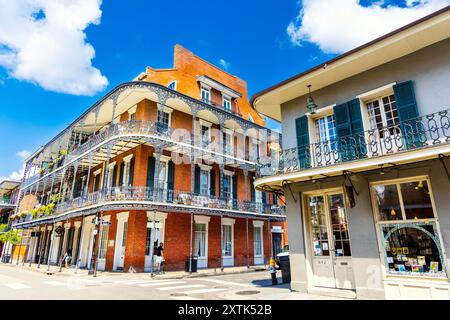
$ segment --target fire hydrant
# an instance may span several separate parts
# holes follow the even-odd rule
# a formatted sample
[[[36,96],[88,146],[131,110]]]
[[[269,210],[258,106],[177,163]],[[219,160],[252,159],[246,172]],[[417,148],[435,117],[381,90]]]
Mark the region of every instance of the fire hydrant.
[[[268,269],[271,275],[272,285],[277,285],[278,283],[276,273],[277,273],[275,260],[272,256],[269,263],[269,265]]]

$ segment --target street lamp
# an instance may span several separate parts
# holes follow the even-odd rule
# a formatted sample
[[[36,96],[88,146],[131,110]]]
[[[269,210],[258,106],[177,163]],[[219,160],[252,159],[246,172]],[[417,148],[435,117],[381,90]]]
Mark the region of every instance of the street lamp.
[[[317,109],[317,105],[312,97],[311,92],[311,85],[306,86],[308,87],[309,92],[307,100],[307,107],[310,111],[312,115],[315,114]]]

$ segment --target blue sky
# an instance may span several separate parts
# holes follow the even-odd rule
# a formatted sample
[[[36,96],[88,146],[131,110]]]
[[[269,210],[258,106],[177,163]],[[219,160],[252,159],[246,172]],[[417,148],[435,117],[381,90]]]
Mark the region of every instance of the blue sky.
[[[56,47],[42,45],[47,37],[58,37],[50,32],[42,32],[42,38],[34,49],[24,45],[29,42],[30,35],[25,33],[10,34],[18,28],[1,24],[2,17],[0,12],[0,134],[3,139],[0,145],[0,177],[9,177],[13,171],[19,173],[24,155],[34,151],[62,130],[82,112],[113,87],[122,82],[129,81],[149,66],[160,68],[172,66],[173,47],[177,42],[210,62],[219,65],[221,59],[225,60],[229,72],[247,80],[250,95],[326,60],[354,46],[379,35],[380,30],[369,30],[357,39],[348,35],[342,30],[342,39],[335,43],[332,32],[328,37],[316,38],[314,29],[327,28],[336,30],[335,26],[327,24],[326,10],[316,5],[322,3],[341,7],[343,2],[348,2],[348,10],[360,10],[370,8],[363,13],[376,16],[378,11],[394,5],[399,5],[406,10],[414,11],[405,23],[444,5],[447,0],[417,1],[386,1],[381,5],[374,6],[375,1],[337,0],[313,0],[255,1],[218,0],[174,1],[102,1],[99,13],[97,9],[99,0],[77,0],[81,5],[80,13],[71,9],[79,24],[76,30],[70,31],[56,42]],[[47,4],[48,0],[39,0],[43,5],[43,9],[33,8],[36,21],[44,23],[59,9]],[[22,8],[9,8],[11,1],[0,0],[0,8],[10,16],[23,12]],[[89,56],[92,52],[77,44],[79,34],[85,34],[85,40],[96,53],[92,61]],[[299,15],[303,5],[305,10],[302,14],[314,17],[321,23],[309,25]],[[56,21],[47,28],[61,33],[58,23],[65,23]],[[72,81],[78,85],[73,88],[63,89]],[[26,8],[28,0],[16,0]],[[37,67],[32,63],[35,58],[40,59]],[[65,57],[55,56],[58,52]],[[392,16],[398,13],[391,10]],[[27,56],[27,50],[33,50]],[[65,68],[64,63],[71,66]]]

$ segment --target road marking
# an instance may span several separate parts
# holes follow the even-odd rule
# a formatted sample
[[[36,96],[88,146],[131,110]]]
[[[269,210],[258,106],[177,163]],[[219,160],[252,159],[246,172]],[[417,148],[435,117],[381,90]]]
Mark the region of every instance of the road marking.
[[[9,287],[9,288],[17,290],[18,289],[24,289],[31,288],[31,287],[21,283],[11,283],[9,284],[5,284],[5,286]]]
[[[227,281],[219,280],[215,279],[211,279],[199,278],[197,280],[205,281],[214,283],[226,285],[233,286],[251,287],[253,287],[253,285],[240,283]]]
[[[204,285],[186,285],[182,286],[175,286],[169,287],[157,288],[155,289],[163,291],[176,290],[180,289],[197,288],[202,288],[206,286]]]
[[[171,299],[176,300],[201,300],[200,298],[196,298],[187,296],[183,296],[179,297],[170,297]]]
[[[140,284],[137,286],[143,287],[160,286],[166,285],[183,284],[186,282],[184,281],[166,281],[164,282],[148,283],[144,284]]]
[[[67,284],[67,282],[50,281],[49,281],[44,281],[43,283],[54,286],[66,286]]]
[[[195,294],[208,293],[224,291],[229,290],[226,288],[217,288],[215,289],[208,289],[192,290],[179,292],[179,293],[184,294]]]

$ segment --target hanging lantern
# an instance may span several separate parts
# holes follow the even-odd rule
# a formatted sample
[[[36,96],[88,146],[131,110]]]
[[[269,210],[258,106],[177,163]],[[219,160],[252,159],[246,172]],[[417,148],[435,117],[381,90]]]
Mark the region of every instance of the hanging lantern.
[[[317,105],[312,97],[311,92],[311,85],[306,86],[308,87],[309,92],[307,100],[307,107],[312,115],[315,114],[317,109]]]

